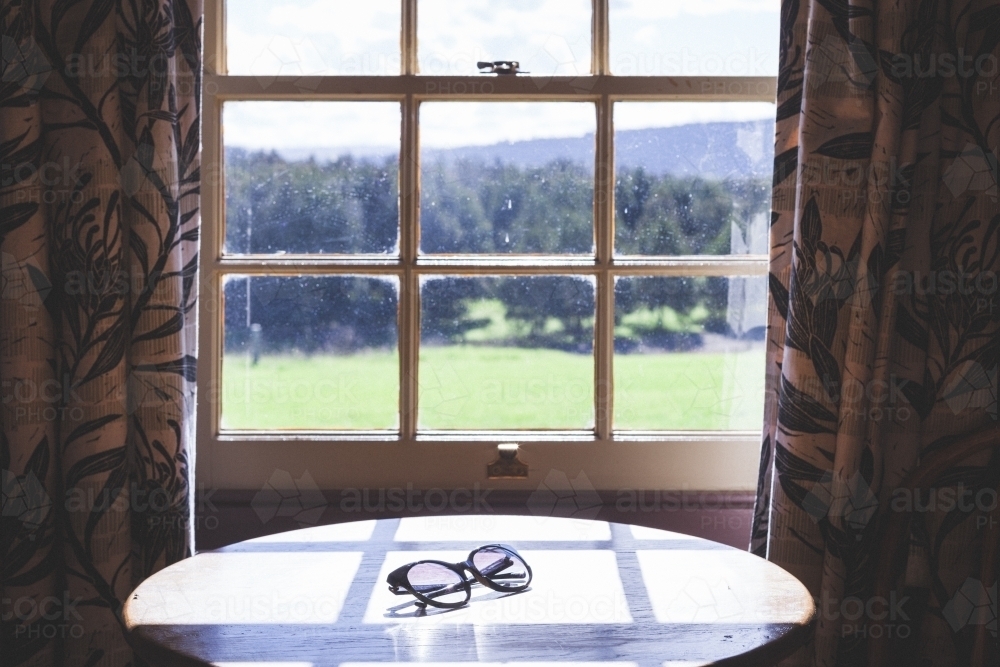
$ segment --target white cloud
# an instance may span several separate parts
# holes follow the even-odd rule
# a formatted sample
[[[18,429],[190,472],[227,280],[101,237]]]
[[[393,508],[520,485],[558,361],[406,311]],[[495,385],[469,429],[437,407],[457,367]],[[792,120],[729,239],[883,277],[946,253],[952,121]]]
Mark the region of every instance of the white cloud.
[[[254,149],[323,147],[390,146],[395,147],[399,145],[401,112],[398,104],[390,102],[229,102],[224,105],[223,128],[226,145]]]
[[[260,71],[279,66],[287,75],[398,73],[400,0],[231,0],[227,16],[229,72],[262,76],[279,72]],[[779,0],[612,0],[612,67],[620,74],[759,74],[776,67]],[[474,73],[476,60],[519,59],[523,68],[541,76],[586,74],[590,67],[590,0],[420,0],[419,41],[422,72],[442,74]],[[284,148],[397,145],[399,136],[399,109],[394,103],[327,103],[256,102],[226,104],[226,145],[260,148]],[[594,131],[595,109],[590,103],[478,103],[451,107],[426,104],[420,134],[424,147],[450,147],[542,138],[580,136]],[[752,120],[774,116],[773,105],[758,103],[617,103],[615,114],[619,130],[721,120]],[[758,64],[760,50],[767,49],[766,64]],[[661,71],[673,67],[673,58],[683,71]],[[718,60],[724,71],[711,71]]]
[[[421,0],[418,13],[418,47],[421,72],[429,74],[472,74],[476,72],[475,62],[479,60],[518,60],[523,69],[539,75],[567,74],[576,75],[590,73],[590,0],[538,0],[529,3],[509,0],[465,0],[461,3],[444,0]]]
[[[311,43],[321,58],[320,74],[396,74],[399,70],[400,4],[398,0],[366,0],[362,3],[351,0],[241,0],[229,3],[227,14],[227,43],[229,71],[234,74],[250,74],[253,65],[276,37],[287,41]],[[310,70],[317,69],[310,63]]]
[[[375,146],[396,147],[399,141],[400,110],[397,104],[389,102],[228,102],[224,108],[224,137],[227,145],[256,149],[323,148]],[[425,102],[421,109],[421,142],[424,147],[447,148],[543,138],[579,137],[596,131],[596,110],[592,103],[464,102]],[[615,127],[620,130],[675,126],[688,123],[755,120],[774,118],[774,105],[766,103],[620,102],[615,104]]]

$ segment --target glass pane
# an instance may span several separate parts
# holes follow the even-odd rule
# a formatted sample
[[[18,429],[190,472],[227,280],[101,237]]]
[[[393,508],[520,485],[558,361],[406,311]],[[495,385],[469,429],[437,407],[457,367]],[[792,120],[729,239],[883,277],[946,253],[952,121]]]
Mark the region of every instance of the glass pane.
[[[225,253],[396,253],[399,235],[398,174],[401,114],[399,104],[392,102],[229,102],[222,107],[225,142],[226,232]]]
[[[613,74],[632,76],[775,76],[778,72],[779,36],[781,0],[738,0],[734,2],[720,2],[716,0],[611,0],[609,9],[610,33],[610,62]]]
[[[416,564],[407,571],[406,576],[407,583],[417,594],[425,596],[434,601],[446,604],[458,604],[468,599],[470,594],[470,586],[463,583],[463,577],[456,572],[440,564],[424,562]]]
[[[309,78],[324,75],[398,75],[400,71],[401,4],[399,0],[370,0],[360,3],[349,0],[230,0],[226,14],[227,67],[230,74],[256,76],[265,91],[277,75],[302,77],[300,86],[314,91],[317,83]]]
[[[534,76],[589,76],[591,55],[591,0],[438,0],[418,0],[418,63],[421,74],[440,75],[472,75],[478,73],[477,61],[511,60],[520,62],[520,68]]]
[[[488,103],[438,102],[421,104],[421,251],[431,253],[588,253],[593,251],[593,197],[596,112],[592,103]]]
[[[530,277],[462,278],[452,277],[424,279],[421,290],[421,347],[419,363],[419,424],[425,428],[509,429],[530,428],[588,428],[593,426],[593,367],[594,285],[591,279],[560,276]]]
[[[760,429],[763,417],[766,302],[766,276],[738,277],[660,278],[619,278],[615,287],[614,425],[616,429],[672,429],[693,430]]]
[[[766,103],[618,103],[614,106],[616,165],[616,253],[628,255],[686,255],[767,254],[774,143],[774,105]]]
[[[339,276],[327,277],[262,277],[228,276],[225,285],[225,342],[222,373],[222,427],[230,429],[381,429],[397,427],[399,384],[397,329],[398,280]]]

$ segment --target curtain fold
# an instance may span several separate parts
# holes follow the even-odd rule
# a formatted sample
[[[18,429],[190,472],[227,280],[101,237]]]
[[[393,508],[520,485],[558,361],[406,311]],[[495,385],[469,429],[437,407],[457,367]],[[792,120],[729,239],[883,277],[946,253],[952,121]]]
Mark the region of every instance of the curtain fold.
[[[1000,4],[993,0],[868,0],[783,0],[773,198],[765,423],[751,550],[796,574],[815,596],[819,613],[814,642],[787,662],[799,665],[857,665],[866,663],[867,638],[875,632],[893,634],[901,664],[958,665],[967,662],[976,623],[989,623],[989,590],[976,593],[987,602],[983,614],[962,618],[954,597],[976,588],[983,516],[976,493],[998,487],[1000,459],[990,454],[951,470],[945,482],[953,498],[965,492],[972,509],[925,498],[907,498],[897,492],[901,480],[926,454],[997,419],[997,367],[1000,356],[1000,211],[997,188],[997,158],[1000,141]],[[917,511],[898,601],[872,600],[875,558],[881,527],[909,502]],[[992,589],[992,635],[996,636],[996,588]]]
[[[3,477],[2,648],[4,665],[135,665],[122,629],[121,606],[126,596],[143,578],[191,553],[193,461],[200,164],[201,0],[131,0],[125,1],[1,0],[2,76],[0,83],[0,259],[0,394],[0,469]]]

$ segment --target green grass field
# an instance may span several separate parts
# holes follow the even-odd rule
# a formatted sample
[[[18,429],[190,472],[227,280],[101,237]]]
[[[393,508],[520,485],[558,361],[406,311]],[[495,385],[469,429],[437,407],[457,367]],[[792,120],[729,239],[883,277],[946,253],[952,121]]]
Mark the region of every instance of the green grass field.
[[[422,348],[420,359],[420,427],[444,429],[587,428],[593,426],[593,357],[552,350],[505,347],[450,346]],[[350,355],[265,356],[253,367],[245,354],[226,353],[223,362],[223,427],[239,429],[395,428],[398,423],[398,357],[395,353],[368,352]],[[764,376],[763,349],[734,353],[665,353],[616,355],[615,360],[615,428],[654,429],[759,429],[762,418]]]

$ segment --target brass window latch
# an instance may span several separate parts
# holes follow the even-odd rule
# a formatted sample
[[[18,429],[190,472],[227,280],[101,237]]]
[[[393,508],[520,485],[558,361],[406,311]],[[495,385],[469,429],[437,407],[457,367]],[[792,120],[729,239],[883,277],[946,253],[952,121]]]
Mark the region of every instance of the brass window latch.
[[[487,464],[487,479],[506,479],[513,478],[528,479],[528,466],[523,462],[518,459],[518,445],[514,443],[502,443],[497,446],[498,457],[494,462]]]
[[[520,66],[519,61],[479,61],[477,67],[481,73],[489,73],[501,75],[514,75],[528,72],[520,70]]]

